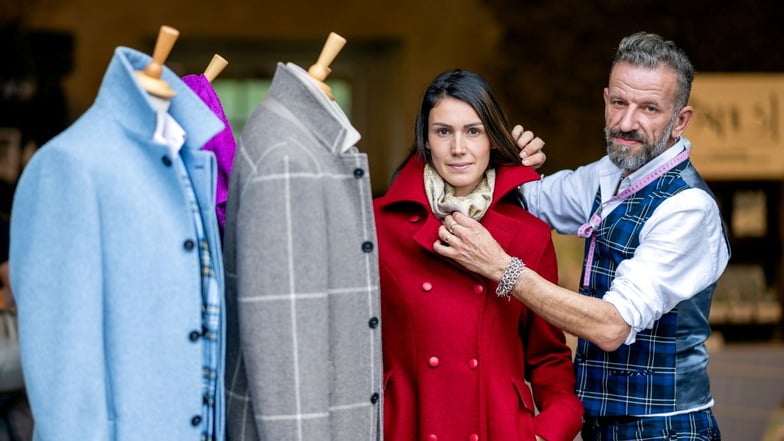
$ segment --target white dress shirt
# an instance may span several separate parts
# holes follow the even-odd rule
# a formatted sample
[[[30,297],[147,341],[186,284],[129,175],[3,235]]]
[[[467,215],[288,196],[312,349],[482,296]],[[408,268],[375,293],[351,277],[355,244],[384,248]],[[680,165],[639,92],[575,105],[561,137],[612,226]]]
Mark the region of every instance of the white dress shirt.
[[[635,341],[637,333],[652,327],[655,321],[682,301],[695,295],[717,280],[727,265],[729,258],[729,249],[723,233],[721,216],[713,196],[700,189],[690,188],[670,197],[659,205],[640,231],[640,243],[632,258],[623,261],[617,266],[615,278],[602,300],[612,303],[632,329],[625,343],[630,344]],[[549,224],[559,233],[575,235],[579,227],[590,218],[597,189],[601,188],[602,203],[612,198],[620,179],[620,193],[692,145],[682,136],[677,143],[644,166],[622,179],[623,170],[612,163],[607,156],[593,163],[571,170],[564,170],[522,186],[521,191],[527,202],[529,211]],[[619,202],[607,204],[602,213],[603,218],[618,206]]]

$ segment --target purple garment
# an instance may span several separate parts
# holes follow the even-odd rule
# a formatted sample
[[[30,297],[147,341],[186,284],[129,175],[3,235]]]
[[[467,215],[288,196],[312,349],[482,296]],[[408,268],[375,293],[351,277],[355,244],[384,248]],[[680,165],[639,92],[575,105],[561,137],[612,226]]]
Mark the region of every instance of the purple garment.
[[[202,100],[219,118],[224,124],[224,129],[204,145],[201,149],[213,152],[216,158],[218,170],[216,198],[216,214],[222,238],[225,221],[226,202],[228,195],[229,179],[231,172],[231,168],[236,148],[236,142],[219,98],[211,84],[203,73],[197,75],[187,75],[182,78],[183,82],[199,96]]]

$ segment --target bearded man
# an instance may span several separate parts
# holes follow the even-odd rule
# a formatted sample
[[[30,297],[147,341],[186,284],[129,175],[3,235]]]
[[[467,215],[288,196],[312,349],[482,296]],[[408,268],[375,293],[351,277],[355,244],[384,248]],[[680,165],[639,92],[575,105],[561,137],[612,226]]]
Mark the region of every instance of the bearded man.
[[[528,268],[518,257],[507,255],[482,225],[459,214],[445,218],[434,250],[483,276],[499,282],[499,292],[516,298],[552,324],[579,337],[575,358],[577,393],[586,408],[582,436],[585,441],[623,441],[659,439],[720,440],[719,428],[711,410],[714,403],[707,374],[708,354],[704,345],[710,333],[708,317],[715,284],[727,265],[730,251],[719,210],[710,190],[688,159],[692,144],[682,135],[695,114],[688,102],[694,70],[686,54],[673,43],[654,34],[637,33],[622,39],[611,67],[608,86],[604,90],[607,155],[596,162],[571,170],[565,170],[524,185],[520,188],[528,209],[562,234],[575,234],[586,239],[584,265],[578,294],[549,282]],[[518,145],[528,146],[532,136],[517,126]]]

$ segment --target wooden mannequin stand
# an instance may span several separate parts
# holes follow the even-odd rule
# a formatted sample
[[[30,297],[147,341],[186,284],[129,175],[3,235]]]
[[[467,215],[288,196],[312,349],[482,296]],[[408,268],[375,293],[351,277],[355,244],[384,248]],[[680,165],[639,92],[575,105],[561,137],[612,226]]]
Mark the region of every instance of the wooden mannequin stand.
[[[153,55],[153,60],[148,64],[144,70],[137,70],[135,73],[142,87],[150,94],[158,97],[168,99],[173,98],[176,94],[166,82],[161,79],[164,64],[175,42],[179,35],[179,31],[169,26],[163,25],[160,29]]]
[[[219,75],[228,64],[228,61],[219,55],[218,54],[214,54],[209,64],[205,70],[204,74],[207,80],[211,82]]]
[[[334,100],[331,88],[324,82],[326,78],[331,72],[330,64],[333,62],[337,55],[346,43],[346,39],[336,33],[331,32],[316,63],[309,68],[308,73],[316,82],[323,91],[327,94],[330,99]]]

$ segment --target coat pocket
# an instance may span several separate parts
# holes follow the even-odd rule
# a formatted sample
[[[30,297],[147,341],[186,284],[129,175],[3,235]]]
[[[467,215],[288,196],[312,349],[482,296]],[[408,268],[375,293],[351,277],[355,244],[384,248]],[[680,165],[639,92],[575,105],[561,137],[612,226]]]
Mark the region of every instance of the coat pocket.
[[[517,420],[517,431],[520,436],[519,439],[535,439],[535,433],[533,420],[535,413],[535,408],[529,387],[522,379],[513,377],[512,383],[518,398],[519,408]]]
[[[392,370],[384,373],[383,382],[384,398],[383,403],[383,417],[384,439],[391,441],[406,440],[412,440],[417,439],[416,434],[418,427],[417,413],[418,409],[415,400],[415,394],[408,385],[405,376],[401,376],[395,377]]]
[[[512,383],[514,388],[518,396],[521,407],[527,411],[532,415],[535,414],[535,408],[531,394],[529,386],[521,379],[512,377]]]

